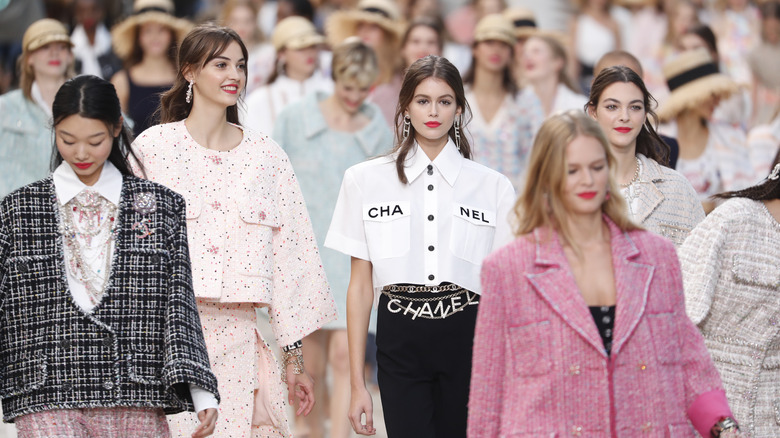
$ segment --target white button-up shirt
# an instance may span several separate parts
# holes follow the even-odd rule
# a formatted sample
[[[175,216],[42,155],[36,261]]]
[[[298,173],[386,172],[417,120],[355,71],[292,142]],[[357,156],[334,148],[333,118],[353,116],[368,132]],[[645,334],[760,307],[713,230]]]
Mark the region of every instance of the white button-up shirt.
[[[381,157],[353,166],[346,171],[325,246],[354,257],[372,262],[375,292],[387,285],[404,283],[434,285],[449,281],[475,293],[480,293],[480,272],[482,260],[493,250],[509,242],[512,238],[508,217],[515,201],[514,189],[507,177],[484,166],[462,157],[450,140],[432,162],[417,144],[406,159],[406,174],[409,184],[402,184],[397,175],[394,155]]]

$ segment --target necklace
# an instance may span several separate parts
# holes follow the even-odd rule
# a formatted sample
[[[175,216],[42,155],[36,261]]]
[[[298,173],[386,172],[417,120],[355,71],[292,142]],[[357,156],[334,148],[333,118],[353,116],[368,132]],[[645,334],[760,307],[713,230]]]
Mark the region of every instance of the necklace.
[[[636,163],[635,172],[633,177],[632,180],[625,184],[620,183],[620,187],[624,187],[622,188],[628,187],[637,181],[639,177],[641,163],[638,157],[635,157]]]
[[[84,285],[88,296],[94,306],[101,301],[109,277],[108,273],[111,265],[112,244],[115,238],[117,207],[94,191],[85,189],[60,208],[62,223],[60,231],[70,257],[66,257],[71,272],[78,281]]]

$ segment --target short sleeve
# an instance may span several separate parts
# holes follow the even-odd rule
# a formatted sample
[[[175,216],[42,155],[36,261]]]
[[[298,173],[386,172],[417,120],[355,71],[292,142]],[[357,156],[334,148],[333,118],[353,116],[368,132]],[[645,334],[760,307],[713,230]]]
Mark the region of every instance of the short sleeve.
[[[324,246],[357,258],[370,261],[364,226],[362,218],[362,193],[355,180],[352,169],[348,169],[344,177],[330,226],[325,241]]]

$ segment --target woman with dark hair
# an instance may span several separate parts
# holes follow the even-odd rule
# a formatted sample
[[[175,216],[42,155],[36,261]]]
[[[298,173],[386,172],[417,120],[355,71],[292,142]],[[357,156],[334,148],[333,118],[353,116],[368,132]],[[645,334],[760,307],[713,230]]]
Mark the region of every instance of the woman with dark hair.
[[[718,374],[697,329],[686,316],[681,275],[674,246],[668,240],[640,228],[626,215],[626,206],[612,172],[616,163],[607,139],[599,125],[579,109],[554,115],[545,121],[535,139],[523,193],[515,205],[517,239],[485,258],[481,278],[483,289],[475,334],[468,428],[469,438],[541,436],[629,437],[648,436],[694,437],[727,436],[722,430],[735,427]]]
[[[541,123],[543,116],[537,107],[526,101],[518,102],[517,89],[512,71],[513,57],[513,49],[516,42],[515,30],[511,22],[505,17],[499,14],[492,14],[484,17],[477,24],[472,51],[473,59],[470,70],[463,76],[466,87],[466,97],[470,104],[470,122],[467,135],[474,145],[474,160],[506,175],[515,186],[519,187],[532,142],[534,131],[533,126]]]
[[[470,160],[472,147],[464,134],[462,118],[468,107],[459,72],[447,59],[428,55],[412,64],[404,77],[396,113],[396,144],[392,153],[351,167],[346,171],[325,245],[351,256],[351,274],[347,295],[347,317],[352,393],[349,416],[354,431],[362,435],[374,435],[372,401],[364,380],[365,349],[371,306],[378,299],[377,346],[378,379],[388,437],[465,437],[473,330],[480,293],[479,272],[482,259],[494,248],[508,241],[510,234],[507,216],[515,195],[508,178]]]
[[[218,378],[223,399],[219,409],[224,420],[218,429],[217,436],[290,436],[283,396],[286,381],[290,403],[298,399],[297,414],[308,414],[313,404],[313,382],[304,369],[300,340],[335,317],[335,310],[323,269],[305,203],[287,156],[273,140],[238,125],[238,104],[246,82],[247,49],[232,29],[202,24],[191,31],[180,45],[178,73],[174,85],[161,99],[161,125],[151,127],[135,140],[133,147],[149,179],[161,183],[182,194],[187,202],[187,227],[190,234],[189,249],[193,259],[194,289],[212,366]],[[256,307],[267,307],[278,345],[283,346],[282,377],[275,357],[257,331]],[[170,421],[175,435],[187,430],[196,419],[191,416],[177,416]]]
[[[132,15],[114,27],[111,32],[114,51],[123,61],[125,67],[111,77],[111,81],[115,86],[124,112],[133,122],[133,132],[136,137],[147,128],[159,122],[155,111],[159,104],[160,95],[172,86],[176,73],[176,48],[178,44],[191,27],[190,22],[173,16],[174,5],[172,0],[135,0]]]
[[[0,368],[4,419],[15,424],[20,437],[115,437],[121,435],[154,438],[169,436],[165,414],[197,410],[200,424],[191,434],[197,438],[212,434],[217,416],[217,380],[211,371],[193,295],[187,244],[184,198],[167,188],[132,175],[130,167],[129,132],[124,125],[116,92],[109,82],[88,74],[65,82],[55,96],[53,106],[55,141],[51,176],[17,190],[5,197],[0,205],[0,292],[3,302],[0,330]]]
[[[699,328],[722,379],[728,399],[748,436],[761,437],[778,436],[780,432],[778,409],[777,383],[780,378],[779,358],[780,354],[780,302],[777,297],[780,287],[780,153],[773,160],[771,173],[760,183],[742,190],[718,194],[726,201],[712,212],[691,234],[679,251],[683,272],[687,314]]]
[[[614,172],[622,194],[626,200],[629,218],[651,231],[666,236],[677,246],[681,245],[689,233],[704,217],[704,212],[694,189],[684,176],[667,167],[669,147],[659,136],[653,126],[657,124],[657,116],[652,108],[657,104],[647,90],[640,76],[630,68],[623,66],[614,66],[603,69],[595,79],[591,87],[589,101],[585,108],[589,115],[598,122],[607,137],[616,162]]]

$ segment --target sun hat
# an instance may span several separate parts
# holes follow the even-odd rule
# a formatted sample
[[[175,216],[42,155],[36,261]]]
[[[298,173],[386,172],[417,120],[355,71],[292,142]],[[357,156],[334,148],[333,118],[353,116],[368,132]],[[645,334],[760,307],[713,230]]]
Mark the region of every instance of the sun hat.
[[[396,3],[391,0],[360,0],[355,9],[333,12],[326,23],[326,33],[329,44],[334,47],[344,41],[347,37],[355,35],[359,24],[363,22],[367,22],[376,24],[389,33],[396,42],[400,42],[405,30],[400,11]]]
[[[174,5],[171,0],[135,0],[133,8],[133,14],[112,28],[111,34],[114,51],[117,56],[124,59],[131,55],[136,41],[136,35],[137,29],[140,25],[151,22],[162,24],[172,29],[177,42],[181,42],[186,35],[192,28],[192,24],[187,20],[178,18],[173,15]]]
[[[292,50],[296,50],[320,44],[325,41],[324,37],[318,33],[313,23],[309,20],[300,16],[290,16],[277,23],[272,34],[272,43],[276,51],[286,48]]]
[[[663,73],[670,91],[670,95],[663,103],[657,113],[662,122],[669,121],[685,110],[697,107],[714,95],[720,98],[725,98],[738,91],[740,87],[729,76],[720,73],[709,52],[704,48],[682,52],[663,66]]]
[[[511,22],[514,28],[516,38],[519,39],[527,38],[533,34],[537,29],[537,25],[536,18],[533,12],[529,9],[518,7],[506,8],[502,13],[503,16]]]
[[[474,35],[474,43],[491,40],[495,40],[503,42],[512,46],[516,43],[515,29],[511,22],[504,16],[500,14],[489,14],[480,19],[475,28]]]
[[[28,27],[23,36],[22,47],[24,53],[30,53],[42,47],[47,44],[54,42],[63,42],[73,46],[66,28],[62,23],[54,19],[46,18],[34,22]]]

